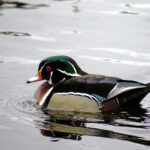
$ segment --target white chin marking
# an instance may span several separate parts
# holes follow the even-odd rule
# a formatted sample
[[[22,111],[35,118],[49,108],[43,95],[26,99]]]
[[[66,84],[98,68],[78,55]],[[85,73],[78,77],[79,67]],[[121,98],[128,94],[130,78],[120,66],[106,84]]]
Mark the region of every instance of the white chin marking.
[[[52,80],[53,71],[50,72],[50,77],[49,81],[48,81],[50,85],[53,85]]]

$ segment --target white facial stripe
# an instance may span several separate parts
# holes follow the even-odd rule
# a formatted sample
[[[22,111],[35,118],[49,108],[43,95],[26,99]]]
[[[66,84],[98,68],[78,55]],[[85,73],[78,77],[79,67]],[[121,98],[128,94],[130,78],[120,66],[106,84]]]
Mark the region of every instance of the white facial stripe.
[[[45,65],[49,63],[49,62],[46,63],[42,65],[44,66],[41,66],[41,69],[43,69]]]
[[[39,105],[42,106],[46,100],[47,97],[51,92],[53,88],[54,87],[51,87],[44,96],[40,102]]]
[[[74,70],[77,75],[77,72],[73,64],[69,62],[68,62],[72,67]]]
[[[79,76],[81,75],[74,73],[76,74],[67,73],[67,72],[60,69],[55,69],[66,75],[73,76]]]

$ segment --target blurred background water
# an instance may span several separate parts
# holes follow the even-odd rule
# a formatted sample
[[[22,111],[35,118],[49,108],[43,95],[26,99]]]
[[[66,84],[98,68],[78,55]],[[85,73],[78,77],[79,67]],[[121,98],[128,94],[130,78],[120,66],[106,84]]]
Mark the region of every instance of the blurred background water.
[[[53,55],[67,55],[72,57],[78,62],[82,69],[90,73],[94,73],[120,77],[120,78],[137,80],[145,83],[150,81],[150,41],[150,2],[147,0],[113,0],[109,1],[97,0],[23,0],[14,1],[10,0],[0,0],[0,81],[1,85],[0,90],[0,144],[2,149],[54,149],[84,149],[88,150],[99,149],[105,150],[114,149],[131,150],[129,149],[145,150],[149,149],[150,143],[150,94],[145,98],[138,107],[134,108],[123,109],[116,113],[104,114],[96,115],[72,113],[72,114],[58,112],[54,115],[52,111],[50,117],[42,113],[36,105],[32,95],[36,88],[42,83],[37,83],[30,85],[26,85],[26,80],[30,77],[36,74],[40,60]]]

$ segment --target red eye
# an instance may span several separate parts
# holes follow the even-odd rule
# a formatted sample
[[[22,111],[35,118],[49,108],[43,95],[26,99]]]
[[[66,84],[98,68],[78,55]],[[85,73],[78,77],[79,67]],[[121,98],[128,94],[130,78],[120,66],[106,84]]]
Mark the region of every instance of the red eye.
[[[51,69],[50,65],[49,67],[48,65],[45,69],[46,71],[50,71]]]

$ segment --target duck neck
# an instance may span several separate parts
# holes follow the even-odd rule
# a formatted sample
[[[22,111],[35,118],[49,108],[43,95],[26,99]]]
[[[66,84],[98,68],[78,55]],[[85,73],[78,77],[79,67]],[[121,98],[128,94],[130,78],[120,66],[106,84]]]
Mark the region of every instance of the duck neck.
[[[77,73],[79,76],[88,75],[88,73],[80,69],[80,71],[79,69]]]
[[[48,83],[49,81],[50,86],[52,84],[53,85],[57,83],[61,82],[65,80],[67,80],[71,78],[81,76],[89,74],[85,72],[79,68],[73,73],[69,73],[63,70],[59,69],[54,70],[50,73],[50,77]]]

